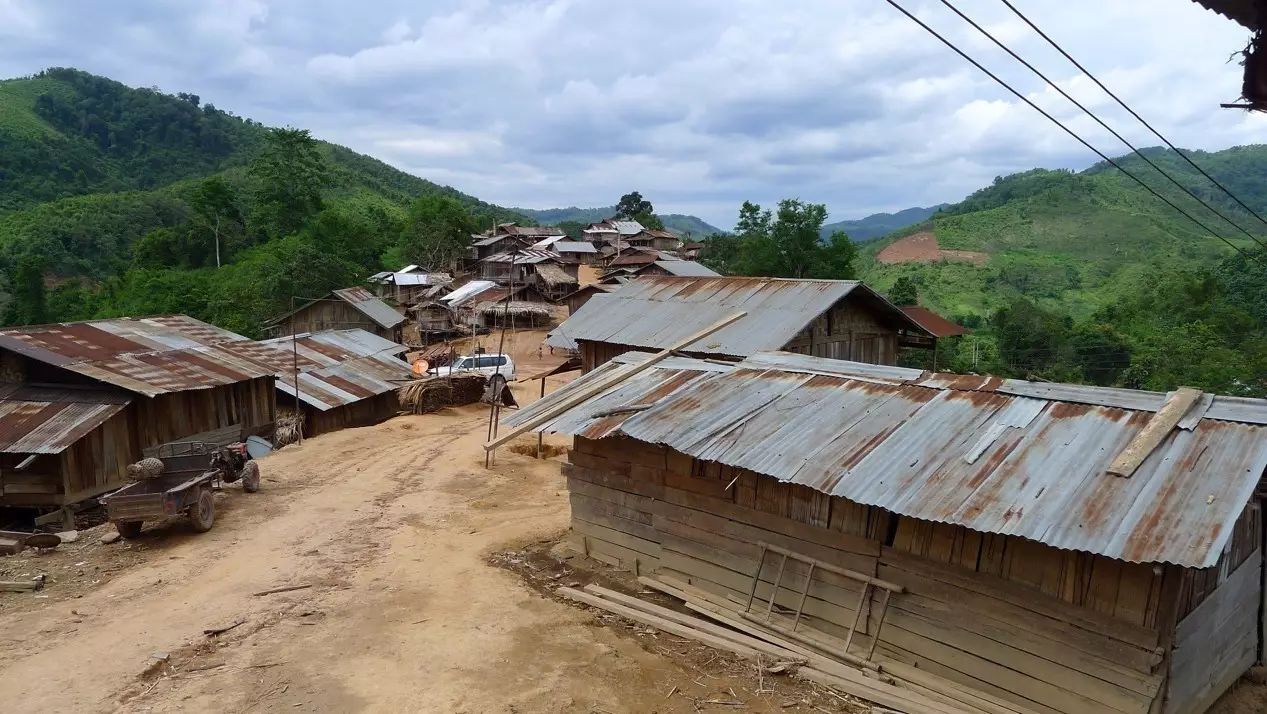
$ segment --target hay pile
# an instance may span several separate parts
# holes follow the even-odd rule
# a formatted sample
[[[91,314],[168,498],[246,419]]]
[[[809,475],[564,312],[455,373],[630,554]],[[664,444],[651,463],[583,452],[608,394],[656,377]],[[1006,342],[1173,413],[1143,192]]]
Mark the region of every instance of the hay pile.
[[[485,387],[485,378],[478,374],[455,374],[451,376],[432,377],[410,381],[398,389],[398,397],[402,410],[416,414],[431,413],[446,406],[471,404],[480,400],[483,395]]]
[[[299,410],[278,408],[275,422],[275,428],[273,440],[274,446],[278,448],[298,441],[304,421],[304,413]]]

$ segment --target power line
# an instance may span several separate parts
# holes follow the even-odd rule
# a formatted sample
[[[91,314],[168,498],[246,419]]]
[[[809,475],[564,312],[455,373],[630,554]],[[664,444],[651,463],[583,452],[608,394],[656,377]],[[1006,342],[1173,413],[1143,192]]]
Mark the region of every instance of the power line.
[[[1238,252],[1267,266],[1267,261],[1247,252],[1168,199],[1118,163],[1096,148],[1061,122],[982,65],[894,0],[885,0],[892,6],[974,66],[1046,118],[1094,153],[1129,177],[1154,196],[1203,229]]]
[[[1036,75],[1067,100],[1071,102],[1130,149],[1136,155],[1182,191],[1214,214],[1245,235],[1262,248],[1267,249],[1267,245],[1240,225],[1208,203],[1168,173],[1144,154],[1133,144],[1111,127],[1097,115],[1068,93],[1056,83],[960,10],[948,0],[940,0],[944,5],[983,35]]]
[[[1098,86],[1102,90],[1185,161],[1239,205],[1265,225],[1267,225],[1267,220],[1202,168],[1121,99],[1026,16],[1007,0],[1001,0],[1009,9]]]

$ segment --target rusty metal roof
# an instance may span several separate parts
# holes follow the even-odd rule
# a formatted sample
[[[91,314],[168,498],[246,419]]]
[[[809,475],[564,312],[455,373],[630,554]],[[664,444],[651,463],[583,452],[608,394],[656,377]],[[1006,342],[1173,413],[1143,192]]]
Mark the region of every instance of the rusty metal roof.
[[[21,385],[0,385],[0,453],[23,454],[58,454],[127,406],[132,398],[121,392],[93,389]]]
[[[692,377],[683,375],[685,360],[652,369],[565,412],[542,429],[599,438],[615,433],[673,448],[696,457],[746,469],[910,517],[1032,539],[1058,548],[1089,552],[1131,562],[1168,562],[1192,568],[1215,565],[1235,523],[1267,468],[1267,401],[1219,397],[1202,400],[1129,479],[1108,475],[1105,469],[1159,408],[1166,395],[1071,385],[1049,385],[987,377],[939,374],[767,352],[726,369]],[[612,362],[510,418],[519,424],[589,382],[620,367]],[[594,421],[589,415],[604,408],[649,401],[656,405],[644,411]]]
[[[248,341],[245,337],[183,315],[143,318],[123,318],[15,328],[0,331],[0,348],[147,396],[225,385],[272,374],[238,358],[226,346]]]
[[[412,378],[410,366],[397,356],[407,348],[358,328],[317,332],[234,346],[243,356],[267,365],[277,378],[276,389],[295,397],[295,369],[299,372],[299,400],[323,412],[395,390],[403,380]]]
[[[1251,30],[1257,30],[1261,19],[1260,15],[1261,11],[1256,0],[1193,0],[1198,4],[1208,9],[1224,16]]]
[[[959,336],[971,333],[973,331],[942,316],[930,309],[920,306],[911,306],[903,305],[898,308],[909,317],[923,327],[930,333],[939,338]]]
[[[547,337],[547,345],[575,350],[577,339],[649,348],[665,348],[740,311],[747,313],[742,319],[686,347],[682,351],[742,357],[762,351],[780,349],[838,301],[857,291],[902,325],[923,334],[924,329],[861,282],[841,280],[808,280],[753,277],[724,277],[642,276],[611,295],[596,295]]]
[[[198,347],[248,339],[243,336],[184,315],[170,315],[144,318],[119,318],[12,328],[0,330],[0,347],[43,362],[60,366],[80,362],[115,357],[125,354]]]
[[[404,322],[406,318],[379,298],[362,287],[352,287],[332,291],[333,295],[347,302],[374,322],[385,329],[391,329]]]

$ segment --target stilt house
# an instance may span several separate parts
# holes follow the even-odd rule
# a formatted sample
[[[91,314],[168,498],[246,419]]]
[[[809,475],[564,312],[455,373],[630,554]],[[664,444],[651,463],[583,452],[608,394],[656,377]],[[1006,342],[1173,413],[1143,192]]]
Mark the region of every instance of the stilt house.
[[[572,539],[579,550],[620,567],[689,584],[739,609],[753,596],[767,598],[778,580],[774,620],[906,686],[921,686],[996,714],[1201,713],[1264,653],[1262,483],[1267,462],[1267,401],[1180,391],[1168,394],[935,373],[765,351],[734,365],[672,357],[604,388],[602,381],[648,356],[624,354],[506,419],[504,427],[531,426],[576,437],[565,468],[572,506]],[[775,547],[847,572],[848,576],[776,556]]]
[[[14,328],[0,332],[0,506],[59,507],[87,499],[125,484],[124,466],[142,458],[144,450],[166,443],[230,429],[239,436],[270,433],[274,419],[273,372],[231,350],[234,344],[250,342],[244,337],[182,315],[138,319],[128,318]]]
[[[763,350],[779,349],[818,356],[882,364],[896,364],[898,348],[907,334],[935,340],[929,332],[878,294],[858,281],[804,280],[751,277],[699,277],[649,276],[636,279],[610,295],[592,295],[585,304],[548,336],[547,343],[553,347],[579,350],[586,372],[618,355],[633,350],[650,351],[664,348],[739,310],[747,313],[739,321],[686,347],[684,354],[737,360]]]

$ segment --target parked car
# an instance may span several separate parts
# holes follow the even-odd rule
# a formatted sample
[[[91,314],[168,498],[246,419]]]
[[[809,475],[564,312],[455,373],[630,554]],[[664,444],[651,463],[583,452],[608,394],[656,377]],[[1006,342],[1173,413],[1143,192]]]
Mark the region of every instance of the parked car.
[[[441,376],[451,373],[455,374],[462,373],[467,374],[474,373],[483,374],[490,382],[497,381],[504,383],[514,378],[515,374],[515,365],[513,360],[508,354],[479,354],[457,357],[452,364],[428,369],[428,375]]]

